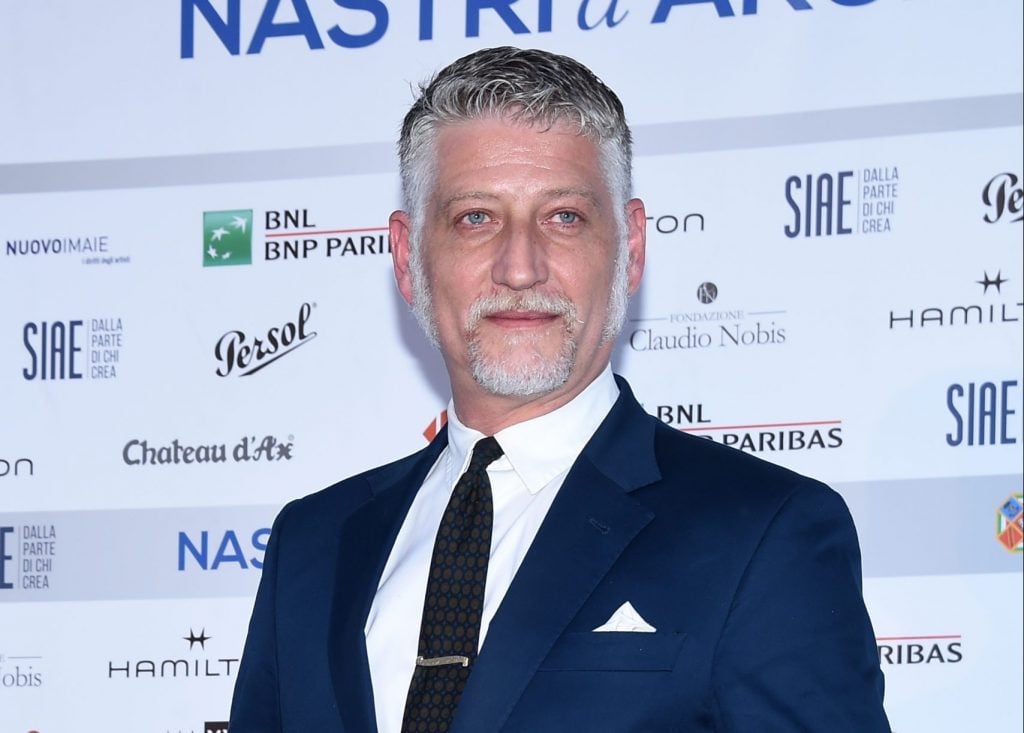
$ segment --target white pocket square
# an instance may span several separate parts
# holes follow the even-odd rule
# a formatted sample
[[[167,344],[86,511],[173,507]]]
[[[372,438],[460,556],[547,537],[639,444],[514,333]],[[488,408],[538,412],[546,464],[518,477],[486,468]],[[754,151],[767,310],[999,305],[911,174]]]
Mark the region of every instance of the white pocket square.
[[[637,632],[650,633],[657,632],[655,628],[644,620],[628,601],[615,611],[606,623],[594,629],[593,632]]]

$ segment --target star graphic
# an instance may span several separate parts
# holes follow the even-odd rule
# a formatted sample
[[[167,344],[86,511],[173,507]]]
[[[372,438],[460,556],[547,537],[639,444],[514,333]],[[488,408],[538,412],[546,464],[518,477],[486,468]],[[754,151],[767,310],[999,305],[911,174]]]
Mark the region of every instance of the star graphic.
[[[210,257],[214,259],[218,257],[218,252],[212,245],[208,248],[207,253]]]
[[[213,637],[205,636],[205,628],[202,629],[200,635],[196,636],[192,628],[190,626],[190,633],[188,637],[181,637],[185,640],[189,642],[190,650],[191,651],[195,643],[200,643],[202,649],[205,649],[205,642]]]
[[[221,255],[221,259],[226,259],[230,258],[231,254],[231,251],[226,251]]]
[[[211,237],[212,241],[219,241],[221,238],[229,233],[228,230],[222,227],[219,227],[211,233]]]
[[[987,271],[984,272],[984,279],[976,282],[984,287],[983,294],[986,294],[990,286],[995,286],[997,290],[997,294],[1001,292],[1001,285],[1009,281],[1009,279],[1002,278],[1001,274],[1001,270],[999,270],[995,278],[993,279],[988,276]]]
[[[242,217],[234,216],[231,226],[241,230],[244,233],[246,229],[247,221]]]

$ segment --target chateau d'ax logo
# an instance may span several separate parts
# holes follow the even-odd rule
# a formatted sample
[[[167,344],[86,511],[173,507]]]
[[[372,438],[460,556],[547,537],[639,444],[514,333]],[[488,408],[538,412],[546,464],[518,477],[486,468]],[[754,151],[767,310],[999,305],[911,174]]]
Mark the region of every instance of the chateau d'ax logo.
[[[787,334],[782,318],[787,311],[774,308],[759,308],[752,310],[737,307],[707,308],[718,301],[721,294],[719,286],[706,280],[694,288],[695,299],[703,308],[678,312],[648,316],[631,320],[634,327],[629,333],[627,342],[630,348],[639,352],[652,352],[686,350],[697,351],[714,348],[751,348],[782,345],[786,342]]]
[[[266,263],[318,259],[338,260],[369,255],[390,255],[391,249],[386,226],[358,227],[319,227],[308,208],[266,210],[260,213],[262,239],[261,250],[255,258]],[[257,220],[252,209],[205,211],[203,217],[202,263],[204,267],[217,267],[253,264],[254,243],[257,239],[254,224]],[[673,226],[671,220],[663,226]]]
[[[165,444],[152,444],[146,439],[131,439],[122,448],[122,460],[126,465],[135,466],[222,463],[250,463],[290,461],[293,457],[294,437],[289,434],[284,441],[272,435],[259,436],[244,436],[230,447],[226,443],[187,444],[177,439]]]
[[[282,325],[274,326],[258,337],[253,337],[240,330],[232,330],[225,333],[219,338],[214,348],[214,355],[218,365],[215,373],[220,377],[252,375],[313,340],[318,333],[309,329],[308,323],[316,303],[307,303],[300,306],[296,319],[287,321]]]

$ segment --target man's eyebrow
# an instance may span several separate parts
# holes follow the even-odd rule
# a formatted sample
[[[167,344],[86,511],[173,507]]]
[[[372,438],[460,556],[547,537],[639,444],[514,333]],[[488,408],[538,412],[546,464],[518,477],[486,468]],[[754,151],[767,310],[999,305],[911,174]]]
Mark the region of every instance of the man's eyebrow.
[[[540,192],[541,196],[551,199],[575,196],[584,198],[597,208],[601,205],[601,198],[591,189],[574,187],[547,189]],[[499,199],[498,195],[482,191],[467,191],[452,195],[440,202],[440,210],[446,210],[455,204],[464,201],[481,201]]]
[[[541,193],[550,198],[557,198],[573,196],[578,196],[586,199],[597,208],[601,205],[601,198],[592,190],[587,188],[567,187],[568,188],[547,189]]]
[[[498,198],[496,195],[480,191],[469,191],[455,194],[442,201],[440,205],[441,211],[446,210],[454,204],[468,200],[492,200]]]

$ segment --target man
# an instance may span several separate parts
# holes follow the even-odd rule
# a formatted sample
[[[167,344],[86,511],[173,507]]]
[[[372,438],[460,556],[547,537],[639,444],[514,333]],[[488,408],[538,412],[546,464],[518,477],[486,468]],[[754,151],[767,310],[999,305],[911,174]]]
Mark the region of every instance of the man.
[[[642,411],[625,382],[609,372],[613,342],[644,269],[645,210],[631,195],[631,142],[620,102],[591,72],[570,58],[503,47],[477,52],[451,64],[426,86],[404,121],[399,148],[405,210],[391,215],[390,230],[398,288],[444,357],[452,388],[448,427],[425,450],[287,505],[274,525],[234,695],[231,732],[556,731],[888,731],[872,629],[862,601],[858,545],[843,501],[827,487],[737,451],[672,430]]]

